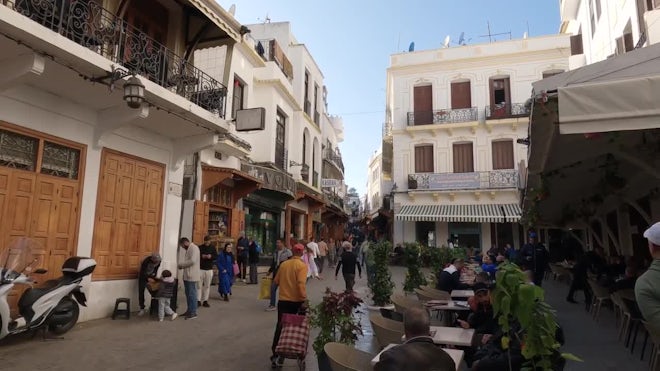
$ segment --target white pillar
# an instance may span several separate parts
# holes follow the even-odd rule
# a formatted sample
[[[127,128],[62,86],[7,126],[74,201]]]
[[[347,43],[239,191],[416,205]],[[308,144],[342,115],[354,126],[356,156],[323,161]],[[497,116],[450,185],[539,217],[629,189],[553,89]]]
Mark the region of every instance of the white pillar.
[[[491,227],[490,223],[481,223],[481,249],[482,251],[486,251],[490,249],[491,245]]]
[[[517,223],[512,223],[512,233],[513,239],[512,243],[514,248],[516,249],[520,249],[521,247],[519,238],[520,234],[520,225]]]

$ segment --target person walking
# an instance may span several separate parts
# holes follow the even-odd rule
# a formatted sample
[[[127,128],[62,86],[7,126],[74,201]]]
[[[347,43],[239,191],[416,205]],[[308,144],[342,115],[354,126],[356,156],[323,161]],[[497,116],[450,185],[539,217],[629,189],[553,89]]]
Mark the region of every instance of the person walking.
[[[291,250],[286,247],[281,239],[276,240],[276,250],[268,273],[272,274],[273,280],[271,284],[270,299],[269,305],[266,309],[266,311],[273,311],[277,309],[276,304],[276,298],[278,286],[275,282],[274,279],[281,264],[292,256]]]
[[[200,252],[198,246],[190,242],[188,238],[182,237],[179,241],[179,245],[185,252],[181,260],[178,265],[178,269],[183,269],[183,276],[184,286],[187,304],[187,311],[184,313],[185,319],[192,319],[197,318],[197,288],[200,278],[200,270],[199,266],[200,262]]]
[[[158,316],[159,322],[163,322],[165,314],[166,315],[170,316],[172,321],[173,321],[177,318],[177,314],[171,309],[171,299],[173,295],[175,289],[175,282],[174,278],[169,270],[164,270],[162,273],[162,278],[160,281],[159,289],[156,295],[159,304],[158,311]]]
[[[211,240],[211,236],[205,236],[203,244],[199,246],[200,254],[200,283],[198,291],[198,306],[210,307],[208,302],[213,275],[213,267],[215,264],[217,257],[217,251]]]
[[[148,282],[156,279],[157,273],[161,263],[161,258],[159,254],[154,252],[143,260],[141,264],[138,276],[138,297],[139,309],[138,316],[144,315],[145,311],[145,296],[144,294],[145,290],[149,290],[150,296],[156,294],[149,289]]]
[[[313,254],[313,259],[318,272],[319,261],[320,255],[319,245],[316,243],[314,238],[312,237],[310,241],[305,245],[312,250]]]
[[[334,239],[330,237],[328,244],[327,243],[328,251],[328,267],[330,268],[334,268],[336,263],[337,251],[336,245]]]
[[[281,263],[273,281],[279,286],[279,300],[277,304],[278,317],[272,344],[272,354],[270,358],[272,367],[275,368],[282,365],[284,361],[283,357],[278,356],[275,350],[279,340],[282,328],[282,315],[286,313],[295,314],[302,310],[304,304],[307,299],[306,291],[307,267],[301,259],[306,248],[301,244],[297,244],[293,246],[292,252],[293,256],[289,259]]]
[[[352,247],[351,243],[346,241],[342,245],[343,252],[337,265],[335,273],[335,279],[337,279],[339,271],[341,268],[345,283],[345,287],[347,292],[353,291],[353,287],[355,282],[355,271],[357,266],[359,274],[359,278],[361,278],[361,269],[360,265],[356,256],[352,251]]]
[[[307,265],[307,281],[311,278],[315,278],[320,279],[320,277],[318,274],[318,269],[315,262],[314,257],[313,249],[308,246],[306,248],[302,258],[303,262]]]
[[[225,301],[229,301],[229,295],[231,295],[231,288],[235,277],[233,271],[234,257],[232,251],[232,243],[226,242],[217,258],[218,278],[218,292]]]
[[[237,259],[237,263],[239,267],[239,271],[238,278],[243,280],[243,282],[246,282],[247,266],[249,254],[248,251],[249,245],[249,241],[245,236],[245,232],[241,232],[237,241],[237,253],[236,251]]]
[[[541,287],[545,272],[549,265],[549,256],[548,252],[543,244],[536,241],[537,234],[535,232],[531,232],[528,239],[528,243],[523,246],[519,254],[520,266],[532,271],[534,276],[534,285]]]
[[[249,284],[257,284],[258,282],[257,266],[259,262],[259,257],[261,248],[254,239],[250,237],[249,239],[248,248],[249,277]]]
[[[321,239],[318,243],[319,255],[318,264],[318,268],[319,274],[322,274],[324,265],[328,254],[328,246],[324,240],[325,239]]]

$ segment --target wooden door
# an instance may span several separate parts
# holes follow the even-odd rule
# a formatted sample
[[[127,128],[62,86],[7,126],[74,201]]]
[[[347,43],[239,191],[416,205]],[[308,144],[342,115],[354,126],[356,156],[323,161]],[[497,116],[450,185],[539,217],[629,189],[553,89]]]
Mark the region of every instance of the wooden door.
[[[98,261],[94,279],[122,279],[136,277],[142,258],[152,252],[159,250],[164,184],[164,165],[154,163],[110,150],[104,148],[102,156],[93,243],[93,256]]]
[[[414,87],[414,125],[425,125],[433,123],[433,115],[432,92],[432,88],[431,84],[426,86],[420,86]]]
[[[432,173],[434,170],[433,145],[420,145],[415,147],[415,159],[414,157],[415,165],[415,173]]]
[[[451,109],[458,109],[471,108],[471,85],[469,80],[465,82],[455,82],[451,84]]]
[[[453,157],[454,173],[459,173],[474,172],[473,151],[473,145],[471,141],[466,143],[453,143]]]
[[[196,244],[203,243],[204,237],[208,234],[209,214],[209,203],[201,201],[194,201],[194,211],[193,226],[192,241]]]
[[[492,154],[493,168],[494,170],[501,169],[513,169],[514,165],[513,140],[501,140],[499,141],[492,141]]]

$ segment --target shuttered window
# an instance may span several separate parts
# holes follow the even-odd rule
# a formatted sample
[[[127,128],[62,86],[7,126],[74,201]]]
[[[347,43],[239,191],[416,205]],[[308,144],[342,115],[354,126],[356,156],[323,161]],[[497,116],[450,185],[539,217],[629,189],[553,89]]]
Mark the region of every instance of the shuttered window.
[[[233,96],[232,103],[232,117],[236,119],[236,111],[244,109],[244,100],[245,84],[237,77],[235,77],[234,82]]]
[[[581,33],[570,37],[571,55],[578,55],[583,54],[583,41]]]
[[[434,171],[433,150],[433,145],[421,145],[415,147],[415,173],[431,173]]]
[[[470,81],[463,82],[455,82],[451,84],[451,108],[456,109],[471,108],[471,88]]]
[[[453,157],[454,173],[461,173],[472,172],[474,171],[473,150],[473,145],[471,141],[466,143],[453,143]]]
[[[492,152],[493,168],[494,170],[501,169],[513,169],[514,167],[513,140],[502,140],[500,141],[492,141]]]
[[[420,86],[414,87],[414,125],[427,125],[433,123],[433,115],[432,92],[432,88],[431,84],[426,86]]]

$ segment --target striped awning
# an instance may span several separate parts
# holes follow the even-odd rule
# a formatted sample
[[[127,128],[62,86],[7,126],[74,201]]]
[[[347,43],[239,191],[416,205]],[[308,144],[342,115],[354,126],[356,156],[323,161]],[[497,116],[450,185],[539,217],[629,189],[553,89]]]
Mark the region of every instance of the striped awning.
[[[468,222],[491,223],[510,223],[519,222],[521,215],[521,209],[519,205],[515,204],[483,204],[479,205],[403,205],[398,213],[395,213],[395,219],[403,221],[425,221],[448,222]]]

